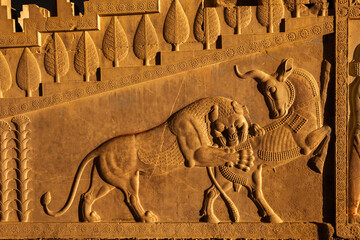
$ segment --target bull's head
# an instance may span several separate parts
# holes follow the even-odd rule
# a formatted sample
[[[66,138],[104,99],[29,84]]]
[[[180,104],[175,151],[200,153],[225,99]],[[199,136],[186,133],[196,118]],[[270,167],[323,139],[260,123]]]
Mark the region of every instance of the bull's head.
[[[214,142],[217,146],[222,147],[233,147],[247,140],[248,132],[249,125],[244,115],[244,107],[239,105],[235,100],[231,103],[233,110],[230,114],[219,114],[219,109],[218,105],[214,105],[211,110],[209,114],[209,119],[211,123],[211,133]]]
[[[240,73],[237,66],[235,66],[235,70],[237,75],[241,78],[252,78],[258,82],[258,88],[264,97],[266,103],[269,111],[270,118],[274,119],[283,117],[287,114],[289,109],[293,103],[295,96],[291,83],[288,82],[287,79],[291,74],[293,70],[293,59],[283,59],[277,70],[274,74],[268,74],[262,71],[258,70],[253,70],[243,74]]]

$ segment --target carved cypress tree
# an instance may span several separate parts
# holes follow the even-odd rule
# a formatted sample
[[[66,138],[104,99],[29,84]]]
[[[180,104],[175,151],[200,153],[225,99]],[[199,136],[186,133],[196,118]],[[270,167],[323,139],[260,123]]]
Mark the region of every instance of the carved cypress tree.
[[[96,47],[91,37],[88,32],[84,31],[80,38],[78,42],[74,59],[74,63],[75,69],[79,74],[85,76],[85,81],[88,82],[90,81],[90,76],[95,74],[99,65],[99,59]]]
[[[56,33],[54,33],[53,36],[48,42],[45,48],[46,52],[44,58],[44,65],[46,70],[48,74],[54,77],[55,77],[55,82],[60,83],[60,77],[65,76],[69,69],[69,59],[67,51],[65,46],[60,36]]]
[[[236,29],[236,34],[241,34],[241,30],[249,25],[251,21],[252,12],[250,6],[242,6],[238,7],[226,7],[224,11],[225,20],[228,25],[232,28]]]
[[[129,46],[127,37],[125,32],[116,16],[114,16],[111,20],[105,33],[103,40],[103,47],[102,45],[104,56],[111,61],[113,61],[114,67],[119,67],[119,62],[124,59],[127,55],[129,50]]]
[[[307,7],[303,4],[307,2],[306,1],[300,0],[284,0],[285,5],[288,10],[293,13],[295,12],[295,17],[300,17],[302,8],[303,9],[307,9]],[[317,5],[315,5],[315,7],[320,7]]]
[[[32,92],[38,89],[41,81],[41,72],[38,64],[36,59],[32,53],[29,49],[30,48],[25,48],[19,62],[17,70],[17,83],[20,89],[26,91],[26,95],[30,97],[32,96]]]
[[[155,28],[154,27],[148,15],[146,14],[142,16],[135,34],[134,41],[134,47],[133,45],[135,55],[140,59],[144,60],[145,65],[149,65],[150,64],[150,60],[154,58],[159,48],[159,43]]]
[[[2,53],[1,51],[0,53],[0,67],[1,71],[0,76],[0,98],[3,98],[5,93],[11,88],[12,82],[12,77],[9,66],[5,58]]]
[[[179,46],[184,43],[185,43],[189,36],[190,32],[190,28],[188,20],[186,15],[179,0],[173,0],[173,1],[169,9],[165,20],[164,27],[164,37],[166,41],[174,46],[175,51],[179,51]]]
[[[260,0],[260,4],[257,7],[257,11],[256,15],[259,22],[263,26],[268,28],[268,33],[272,33],[274,32],[273,27],[279,25],[284,14],[284,5],[282,0]]]
[[[220,21],[217,12],[215,8],[204,8],[203,4],[200,4],[195,18],[194,27],[194,33],[196,40],[204,44],[206,49],[210,49],[210,45],[214,43],[217,39],[220,34]]]

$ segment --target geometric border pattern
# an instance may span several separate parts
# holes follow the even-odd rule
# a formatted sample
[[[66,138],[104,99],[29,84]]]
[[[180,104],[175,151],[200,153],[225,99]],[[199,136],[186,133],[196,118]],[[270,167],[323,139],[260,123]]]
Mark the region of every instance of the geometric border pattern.
[[[227,223],[216,224],[206,223],[136,223],[122,222],[120,223],[28,223],[24,224],[4,223],[0,224],[0,238],[36,238],[93,238],[100,238],[119,239],[130,238],[134,239],[134,235],[139,239],[179,238],[184,239],[211,239],[248,238],[285,239],[328,239],[332,236],[334,231],[330,224],[316,223],[284,223],[280,224],[262,223],[237,223],[233,224]]]
[[[356,10],[354,5],[351,9],[349,0],[336,0],[335,24],[336,42],[335,46],[336,50],[335,54],[336,58],[336,112],[335,120],[336,124],[335,130],[336,142],[336,152],[335,156],[336,162],[336,167],[335,171],[336,175],[336,227],[336,235],[343,238],[355,238],[360,237],[360,224],[351,224],[349,223],[347,211],[348,211],[348,158],[348,126],[347,121],[348,111],[347,107],[349,98],[348,79],[348,19],[356,17]]]

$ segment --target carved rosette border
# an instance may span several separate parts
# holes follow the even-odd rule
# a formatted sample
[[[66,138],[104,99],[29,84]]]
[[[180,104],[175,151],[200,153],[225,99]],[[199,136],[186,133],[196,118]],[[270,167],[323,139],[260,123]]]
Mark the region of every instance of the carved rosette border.
[[[107,238],[126,239],[130,238],[147,239],[175,238],[186,239],[223,239],[236,238],[257,239],[261,238],[270,239],[329,239],[333,234],[333,230],[330,224],[302,223],[301,222],[276,224],[266,223],[239,223],[233,224],[225,223],[221,224],[201,223],[155,223],[151,224],[145,223],[130,223],[122,222],[120,223],[99,223],[95,224],[89,223],[29,223],[25,224],[5,223],[0,225],[0,236],[14,237],[18,239],[27,238],[87,238],[90,236],[93,238]]]
[[[335,168],[336,176],[336,235],[347,239],[360,236],[360,227],[348,223],[347,208],[348,171],[348,155],[347,151],[348,147],[348,137],[347,120],[348,112],[347,105],[349,97],[348,86],[348,71],[347,67],[348,57],[348,23],[351,0],[337,0],[335,8],[336,10],[335,16],[336,48],[335,56],[336,56],[336,107],[336,114],[335,118],[336,124],[335,130],[336,140],[336,170]]]
[[[87,3],[85,8],[87,13],[95,13],[99,15],[112,15],[134,13],[156,13],[160,12],[160,0],[153,0],[123,1],[119,1],[113,0],[113,2],[107,2],[103,3],[99,2],[98,4],[91,2]]]

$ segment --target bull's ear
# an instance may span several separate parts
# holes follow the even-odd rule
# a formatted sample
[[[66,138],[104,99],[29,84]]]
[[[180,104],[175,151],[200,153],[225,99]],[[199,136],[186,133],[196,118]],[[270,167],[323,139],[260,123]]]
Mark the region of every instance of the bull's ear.
[[[282,82],[284,81],[292,74],[293,70],[293,59],[291,58],[287,59],[283,59],[276,72],[276,77],[278,81]]]
[[[237,101],[233,100],[231,104],[234,110],[237,114],[243,114],[243,111],[242,106],[239,105]]]
[[[218,105],[213,105],[211,108],[211,109],[209,113],[209,120],[212,122],[216,121],[218,119],[219,115],[219,109]]]

